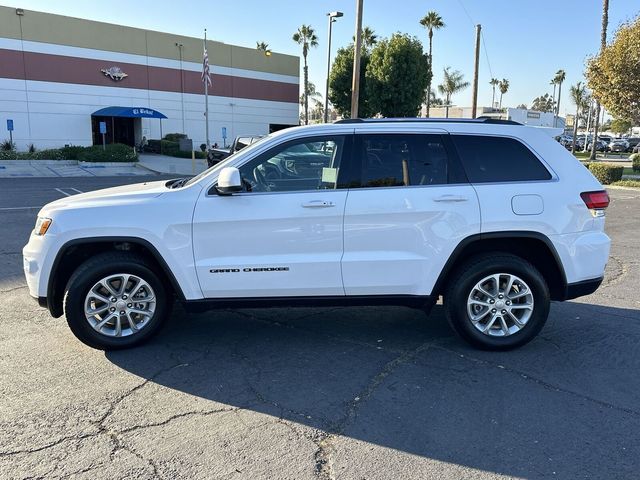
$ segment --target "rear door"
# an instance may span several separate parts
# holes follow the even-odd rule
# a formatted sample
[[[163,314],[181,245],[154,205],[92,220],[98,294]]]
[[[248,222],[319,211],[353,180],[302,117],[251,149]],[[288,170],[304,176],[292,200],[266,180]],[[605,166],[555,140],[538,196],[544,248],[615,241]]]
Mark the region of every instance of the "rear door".
[[[343,173],[352,177],[341,181],[350,187],[345,209],[344,230],[344,253],[342,261],[342,273],[346,295],[429,295],[441,270],[455,247],[464,238],[480,231],[480,215],[477,197],[473,188],[468,184],[446,133],[441,131],[419,132],[376,133],[357,129],[354,144],[353,164],[349,170],[343,169]]]

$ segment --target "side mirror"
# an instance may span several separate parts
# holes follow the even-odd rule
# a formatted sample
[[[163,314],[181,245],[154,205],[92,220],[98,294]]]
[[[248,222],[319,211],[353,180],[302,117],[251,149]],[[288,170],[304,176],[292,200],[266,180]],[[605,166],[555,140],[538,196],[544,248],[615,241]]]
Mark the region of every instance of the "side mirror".
[[[241,192],[243,189],[240,173],[238,169],[234,167],[226,167],[221,170],[216,187],[218,194],[223,195],[230,195],[234,193]]]

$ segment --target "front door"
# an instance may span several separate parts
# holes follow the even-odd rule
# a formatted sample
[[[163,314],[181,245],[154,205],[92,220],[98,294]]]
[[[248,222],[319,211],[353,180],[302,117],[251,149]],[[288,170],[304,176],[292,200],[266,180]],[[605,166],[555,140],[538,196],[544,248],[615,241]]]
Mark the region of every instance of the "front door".
[[[195,209],[193,223],[194,254],[199,281],[205,298],[246,297],[334,296],[344,294],[340,265],[343,243],[343,214],[348,190],[336,188],[340,161],[349,155],[352,136],[334,135],[307,137],[283,143],[249,160],[239,168],[245,187],[245,192],[228,196],[219,196],[213,190],[203,191]]]
[[[350,181],[351,186],[345,210],[345,232],[342,268],[346,295],[429,295],[439,274],[456,245],[465,237],[480,232],[480,216],[478,200],[473,187],[468,184],[450,144],[446,132],[421,133],[367,134],[363,132],[355,137],[353,158],[361,173]]]

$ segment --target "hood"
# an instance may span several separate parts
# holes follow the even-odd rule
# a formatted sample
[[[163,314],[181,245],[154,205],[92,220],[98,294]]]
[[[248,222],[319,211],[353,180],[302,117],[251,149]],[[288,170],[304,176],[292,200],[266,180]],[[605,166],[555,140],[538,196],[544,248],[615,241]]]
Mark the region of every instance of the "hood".
[[[46,216],[47,212],[69,208],[79,208],[97,206],[107,204],[112,204],[129,203],[143,201],[147,199],[159,196],[169,190],[166,186],[167,180],[147,182],[103,189],[71,196],[54,201],[44,206],[39,215]]]

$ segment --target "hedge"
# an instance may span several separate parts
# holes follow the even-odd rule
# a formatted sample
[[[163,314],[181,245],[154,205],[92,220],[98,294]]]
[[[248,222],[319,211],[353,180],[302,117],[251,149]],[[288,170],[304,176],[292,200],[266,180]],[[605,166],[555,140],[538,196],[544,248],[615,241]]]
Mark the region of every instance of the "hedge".
[[[161,153],[164,155],[182,158],[191,158],[191,151],[181,151],[179,147],[179,142],[164,139],[162,140],[148,140],[147,149],[153,153]],[[206,158],[206,153],[199,151],[195,151],[195,158]],[[172,134],[176,136],[181,134]]]
[[[75,146],[64,147],[57,149],[48,149],[31,152],[22,152],[0,151],[0,160],[77,160],[91,162],[135,162],[138,158],[132,147],[121,144],[108,144],[103,152],[103,146],[93,146],[89,147]]]
[[[608,185],[614,182],[620,181],[622,178],[624,167],[612,164],[596,162],[590,162],[588,168],[600,183],[604,185]]]
[[[109,144],[104,150],[102,146],[98,145],[84,148],[83,150],[78,153],[78,160],[86,162],[134,162],[138,161],[138,156],[133,147],[121,144]]]
[[[633,171],[640,171],[640,153],[637,153],[630,155],[629,160],[632,161],[632,167]]]
[[[617,181],[610,185],[626,187],[640,188],[640,181],[636,180],[619,180],[621,181]]]

